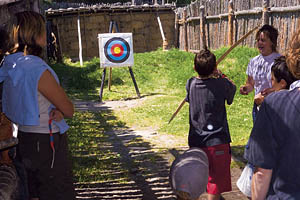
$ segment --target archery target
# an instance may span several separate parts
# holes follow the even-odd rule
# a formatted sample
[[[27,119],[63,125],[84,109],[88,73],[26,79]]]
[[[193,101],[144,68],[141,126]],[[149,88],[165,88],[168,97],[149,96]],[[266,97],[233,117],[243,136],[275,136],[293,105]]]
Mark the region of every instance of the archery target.
[[[130,47],[127,41],[119,37],[113,37],[107,41],[104,47],[104,51],[106,58],[110,61],[114,63],[121,63],[127,60],[130,54]]]
[[[133,64],[133,60],[132,39],[132,33],[112,33],[110,34],[100,34],[98,35],[99,41],[100,63],[101,67],[108,67],[127,66],[132,66]]]

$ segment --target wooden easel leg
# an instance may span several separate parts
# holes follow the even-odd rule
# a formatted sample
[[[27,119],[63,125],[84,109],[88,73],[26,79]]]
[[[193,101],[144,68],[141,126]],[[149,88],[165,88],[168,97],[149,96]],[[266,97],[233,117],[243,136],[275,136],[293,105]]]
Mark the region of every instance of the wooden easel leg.
[[[141,98],[140,95],[140,94],[136,81],[134,77],[133,71],[132,71],[131,67],[128,67],[129,69],[130,74],[134,84],[136,92],[138,97]]]
[[[112,77],[112,67],[110,67],[109,70],[109,74],[108,87],[109,91],[111,91],[111,87]]]
[[[105,80],[106,72],[106,68],[104,68],[102,76],[101,84],[99,97],[99,101],[102,102],[103,89]]]

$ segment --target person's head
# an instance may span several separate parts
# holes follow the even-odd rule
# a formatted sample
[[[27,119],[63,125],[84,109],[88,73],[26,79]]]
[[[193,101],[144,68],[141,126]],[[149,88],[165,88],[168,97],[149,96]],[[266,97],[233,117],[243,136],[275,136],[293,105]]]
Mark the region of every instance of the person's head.
[[[256,37],[256,44],[259,51],[263,56],[267,56],[274,52],[276,52],[277,45],[278,31],[273,26],[269,25],[266,24],[261,27],[256,34],[255,39]]]
[[[284,56],[278,57],[280,58],[275,59],[274,63],[272,66],[271,70],[272,78],[271,77],[272,84],[272,88],[276,89],[274,90],[277,91],[278,91],[282,89],[288,89],[291,84],[297,79],[292,75],[287,66],[285,57]]]
[[[45,21],[42,15],[38,13],[31,11],[20,12],[15,14],[11,22],[9,30],[11,35],[11,42],[14,47],[11,51],[14,52],[18,51],[22,52],[26,55],[32,55],[41,56],[43,49],[47,44],[46,39],[46,30]]]
[[[9,35],[8,36],[7,32],[3,26],[0,26],[0,63],[2,59],[8,50],[9,46],[8,47]]]
[[[291,40],[290,40],[288,49],[286,53],[286,60],[288,67],[290,71],[297,80],[299,80],[300,78],[300,28],[298,28],[298,29],[292,36]]]
[[[203,49],[205,50],[202,50],[198,53],[195,55],[194,62],[194,69],[198,74],[201,77],[206,77],[212,74],[216,68],[216,56],[207,49]]]
[[[208,181],[209,168],[209,164],[207,156],[205,152],[199,148],[194,147],[185,151],[184,153],[179,155],[173,162],[171,166],[170,171],[169,177],[170,185],[175,194],[176,194],[177,200],[194,200],[199,198],[201,194],[205,192]]]

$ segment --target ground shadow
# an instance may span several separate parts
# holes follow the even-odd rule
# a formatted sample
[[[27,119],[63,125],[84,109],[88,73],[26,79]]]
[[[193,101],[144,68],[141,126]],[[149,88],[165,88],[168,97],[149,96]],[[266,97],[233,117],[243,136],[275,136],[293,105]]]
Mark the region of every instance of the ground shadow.
[[[128,127],[122,122],[118,121],[111,110],[104,109],[99,111],[87,112],[87,110],[80,110],[70,123],[71,127],[70,142],[70,146],[73,157],[76,190],[77,194],[77,199],[86,199],[90,200],[103,199],[134,199],[153,200],[157,199],[168,200],[174,199],[174,196],[169,185],[169,162],[163,155],[168,149],[155,150],[151,144],[145,141],[133,130]]]
[[[245,148],[245,145],[239,145],[235,146],[231,146],[232,158],[235,162],[240,168],[244,168],[244,167],[247,162],[247,160],[243,157]]]

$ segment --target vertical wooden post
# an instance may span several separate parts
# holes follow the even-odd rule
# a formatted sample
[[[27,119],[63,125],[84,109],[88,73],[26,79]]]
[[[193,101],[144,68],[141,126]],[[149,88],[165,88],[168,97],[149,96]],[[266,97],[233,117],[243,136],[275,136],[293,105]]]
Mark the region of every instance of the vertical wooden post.
[[[160,1],[162,2],[162,5],[165,5],[165,0]]]
[[[204,21],[206,21],[205,12],[205,8],[202,4],[202,6],[200,6],[200,40],[202,43],[202,45],[200,47],[204,49],[205,48],[207,47],[206,42],[206,35],[205,26],[206,22]]]
[[[139,90],[135,79],[134,76],[133,72],[131,67],[128,67],[129,69],[130,74],[133,81],[136,92],[138,97],[141,98]]]
[[[187,10],[188,9],[184,8],[183,13],[183,18],[184,34],[184,50],[187,51],[188,51],[188,43],[187,28],[187,19],[186,21],[187,17]]]
[[[175,16],[175,28],[174,35],[175,33],[174,39],[175,37],[175,42],[174,44],[175,48],[179,48],[179,13],[176,13]]]
[[[167,50],[168,43],[164,34],[164,33],[161,21],[159,16],[157,12],[157,19],[159,26],[163,42],[163,49],[164,51]]]
[[[233,8],[233,2],[234,1],[230,0],[229,5],[228,21],[228,44],[230,47],[233,43],[233,17],[234,13]]]
[[[103,91],[105,79],[106,73],[106,66],[103,70],[101,83],[99,95],[99,101],[102,102]]]
[[[109,67],[109,72],[108,83],[108,87],[109,91],[111,91],[111,87],[112,75],[112,67]],[[109,32],[110,33],[115,33],[116,26],[115,22],[116,23],[115,21],[110,21]]]
[[[269,0],[263,0],[263,7],[262,18],[262,22],[263,26],[265,24],[269,24]]]
[[[112,67],[109,67],[109,74],[108,87],[109,91],[111,91],[111,87],[112,75]]]
[[[79,54],[80,66],[83,66],[82,53],[82,45],[81,38],[80,23],[80,16],[78,12],[77,27],[78,25],[78,33],[79,47]]]

